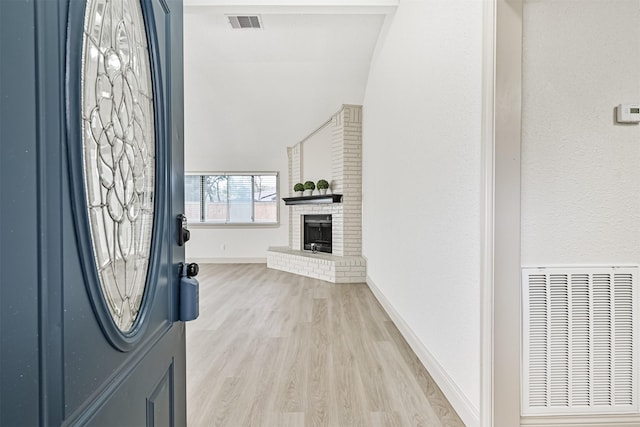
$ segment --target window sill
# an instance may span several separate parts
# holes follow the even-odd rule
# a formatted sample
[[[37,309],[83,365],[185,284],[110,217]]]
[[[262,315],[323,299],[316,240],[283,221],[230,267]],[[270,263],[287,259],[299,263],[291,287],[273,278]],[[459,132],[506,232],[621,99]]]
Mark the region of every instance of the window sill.
[[[188,228],[196,229],[197,228],[212,228],[231,229],[266,228],[279,228],[281,223],[226,223],[204,222],[188,222]]]

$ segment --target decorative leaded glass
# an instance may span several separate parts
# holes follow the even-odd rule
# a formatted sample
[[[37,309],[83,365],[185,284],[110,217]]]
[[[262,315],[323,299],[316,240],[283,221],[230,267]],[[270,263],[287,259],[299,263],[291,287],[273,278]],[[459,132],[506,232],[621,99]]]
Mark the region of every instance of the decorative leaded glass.
[[[93,249],[102,292],[113,319],[120,330],[126,332],[131,330],[139,313],[145,288],[149,263],[154,213],[155,150],[154,114],[150,65],[145,28],[139,0],[87,0],[83,39],[82,107],[84,177],[86,186],[86,197]]]

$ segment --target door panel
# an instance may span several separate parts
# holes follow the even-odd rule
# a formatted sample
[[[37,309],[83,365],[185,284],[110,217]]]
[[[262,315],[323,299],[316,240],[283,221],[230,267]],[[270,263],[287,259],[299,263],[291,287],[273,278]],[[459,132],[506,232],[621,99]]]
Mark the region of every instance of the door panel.
[[[186,425],[184,323],[177,321],[178,270],[185,251],[176,245],[176,215],[182,212],[182,62],[182,21],[182,1],[142,0],[150,48],[154,88],[156,144],[156,214],[153,236],[153,270],[148,285],[154,289],[145,295],[142,326],[135,334],[112,336],[90,290],[97,285],[84,198],[84,182],[81,172],[80,78],[84,0],[35,0],[30,2],[0,1],[0,90],[2,98],[0,115],[0,426],[43,425]]]
[[[147,426],[171,426],[173,418],[172,408],[174,407],[174,396],[173,392],[174,386],[174,366],[171,364],[161,379],[151,395],[147,399]]]
[[[38,375],[38,354],[33,350],[38,348],[38,311],[37,307],[39,270],[30,259],[23,257],[21,252],[36,253],[39,245],[38,230],[32,227],[23,230],[18,238],[18,226],[24,222],[35,223],[38,217],[37,183],[39,174],[36,156],[36,129],[32,126],[26,129],[19,129],[9,124],[18,122],[24,116],[34,117],[37,94],[34,86],[27,87],[23,84],[8,84],[14,81],[35,81],[35,34],[31,33],[21,38],[11,21],[9,14],[19,20],[29,20],[33,15],[33,5],[25,2],[0,2],[0,60],[3,64],[10,60],[14,66],[7,70],[2,65],[0,91],[0,223],[0,348],[1,355],[0,364],[0,425],[6,425],[5,420],[21,417],[28,424],[36,425],[40,417],[39,411],[27,402],[9,402],[11,394],[37,396],[40,386]],[[4,56],[13,43],[27,46],[24,55]],[[24,138],[20,148],[6,143],[17,138]],[[22,312],[10,315],[11,307],[22,307]],[[6,284],[22,282],[20,291]],[[16,191],[15,182],[19,182],[23,191]]]
[[[184,369],[184,361],[181,368],[177,358],[168,358],[164,359],[156,357],[149,360],[145,358],[140,361],[131,360],[135,367],[121,376],[122,382],[107,390],[105,395],[93,400],[93,406],[73,423],[77,425],[106,426],[141,426],[150,425],[162,426],[185,425],[185,421],[180,421],[180,407],[185,404],[176,401],[181,397],[175,386],[176,380],[180,369]],[[172,330],[168,335],[163,337],[152,350],[153,353],[166,354],[182,341],[184,337]]]

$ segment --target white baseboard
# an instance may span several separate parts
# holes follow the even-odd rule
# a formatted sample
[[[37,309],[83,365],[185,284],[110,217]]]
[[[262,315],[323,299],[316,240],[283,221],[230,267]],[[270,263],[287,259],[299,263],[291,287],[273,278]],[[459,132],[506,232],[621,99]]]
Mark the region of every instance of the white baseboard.
[[[255,258],[243,257],[241,258],[187,258],[186,262],[194,262],[200,264],[249,264],[262,263],[266,264],[266,257]]]
[[[467,427],[480,427],[480,416],[479,411],[469,400],[425,346],[413,332],[409,326],[369,276],[366,276],[366,282],[369,287],[416,355],[442,391],[445,396]]]
[[[521,426],[542,427],[632,427],[636,427],[640,426],[640,416],[634,414],[626,415],[599,416],[580,416],[548,417],[521,417]]]

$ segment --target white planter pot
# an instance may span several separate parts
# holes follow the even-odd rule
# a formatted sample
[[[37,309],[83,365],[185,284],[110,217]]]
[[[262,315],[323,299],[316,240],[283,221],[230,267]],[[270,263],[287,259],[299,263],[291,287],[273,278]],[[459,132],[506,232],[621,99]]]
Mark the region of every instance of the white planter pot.
[[[302,191],[295,191],[294,193],[295,197],[302,197],[304,192]]]
[[[304,196],[311,196],[313,192],[313,190],[304,190]]]
[[[322,195],[326,195],[327,191],[327,189],[318,189],[319,194]]]

